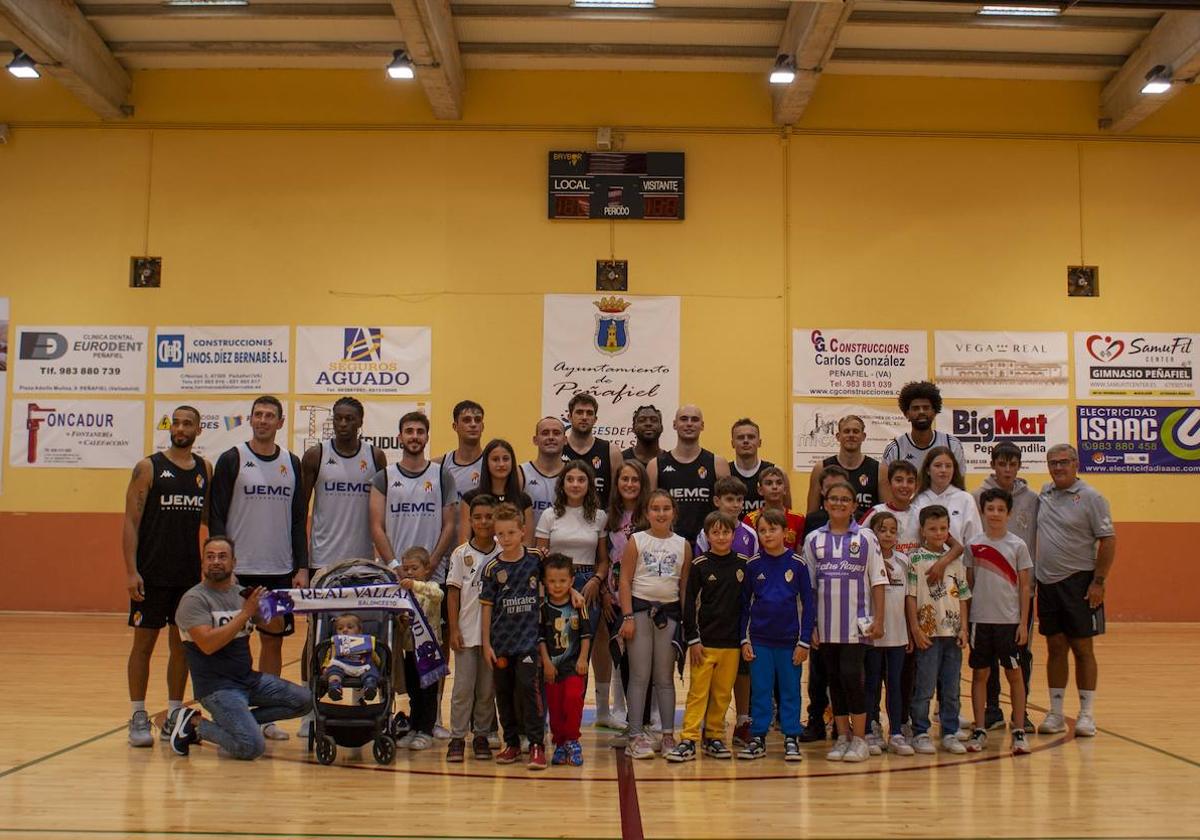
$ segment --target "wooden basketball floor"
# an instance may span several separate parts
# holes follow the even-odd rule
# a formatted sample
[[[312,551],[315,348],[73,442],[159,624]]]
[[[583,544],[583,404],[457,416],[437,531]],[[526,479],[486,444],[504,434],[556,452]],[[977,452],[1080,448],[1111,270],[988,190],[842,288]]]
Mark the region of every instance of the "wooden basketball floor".
[[[1007,753],[1007,737],[995,737],[986,752],[976,756],[880,757],[858,766],[830,764],[813,744],[800,765],[784,765],[774,736],[767,759],[750,762],[704,760],[677,766],[662,761],[630,762],[605,746],[609,735],[584,727],[585,766],[578,768],[553,767],[542,773],[484,763],[445,764],[443,741],[427,752],[400,753],[394,766],[379,768],[368,754],[357,760],[344,749],[335,766],[320,766],[306,754],[300,738],[270,745],[268,756],[249,764],[219,757],[212,746],[196,747],[187,759],[173,755],[165,743],[137,751],[126,744],[125,664],[130,633],[121,617],[9,614],[0,615],[0,685],[0,836],[40,838],[153,837],[222,838],[596,837],[705,838],[886,837],[1186,837],[1200,833],[1200,740],[1191,728],[1200,678],[1200,625],[1114,624],[1098,646],[1101,668],[1096,739],[1034,735],[1034,753],[1017,759]],[[164,709],[165,638],[156,655],[148,707],[155,715]],[[1044,648],[1038,647],[1033,704],[1045,704]],[[286,675],[297,680],[298,643],[289,639]],[[1078,703],[1069,690],[1066,713],[1073,717]]]

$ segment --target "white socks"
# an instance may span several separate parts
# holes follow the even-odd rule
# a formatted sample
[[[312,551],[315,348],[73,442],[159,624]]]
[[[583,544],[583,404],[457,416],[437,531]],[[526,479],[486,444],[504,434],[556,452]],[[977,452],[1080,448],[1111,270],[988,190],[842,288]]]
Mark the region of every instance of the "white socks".
[[[141,701],[131,701],[131,709],[132,713],[140,712],[145,712],[145,700]]]
[[[168,700],[168,707],[167,705],[168,716],[172,714],[183,706],[182,700]]]
[[[1065,694],[1065,688],[1049,688],[1050,700],[1050,713],[1061,716],[1063,715],[1063,706]]]
[[[1095,695],[1095,690],[1079,690],[1080,706],[1080,716],[1084,716],[1093,717],[1093,706]]]

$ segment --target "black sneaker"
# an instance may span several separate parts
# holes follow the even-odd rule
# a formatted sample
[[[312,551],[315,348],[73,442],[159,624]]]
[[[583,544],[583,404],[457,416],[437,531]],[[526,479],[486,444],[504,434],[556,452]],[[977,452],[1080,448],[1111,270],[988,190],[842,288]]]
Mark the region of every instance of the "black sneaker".
[[[738,759],[751,760],[761,758],[766,755],[765,738],[761,736],[754,736],[748,741],[746,745],[738,754]]]
[[[803,761],[803,756],[801,752],[798,737],[787,736],[784,742],[784,761],[795,762]]]
[[[696,746],[694,741],[690,740],[681,740],[675,747],[664,755],[665,760],[669,762],[678,763],[690,761],[696,759]]]
[[[815,724],[811,722],[802,730],[798,740],[803,743],[808,743],[822,741],[826,740],[826,730],[823,723]]]
[[[199,715],[194,709],[183,707],[177,714],[171,736],[170,743],[171,748],[176,754],[184,756],[189,755],[190,745],[200,741],[196,726],[192,719]]]
[[[718,759],[730,759],[733,755],[732,751],[719,739],[708,739],[703,742],[703,751],[706,756]]]
[[[170,712],[164,717],[162,726],[160,732],[160,736],[161,740],[169,742],[171,737],[176,720],[179,713],[179,708]]]

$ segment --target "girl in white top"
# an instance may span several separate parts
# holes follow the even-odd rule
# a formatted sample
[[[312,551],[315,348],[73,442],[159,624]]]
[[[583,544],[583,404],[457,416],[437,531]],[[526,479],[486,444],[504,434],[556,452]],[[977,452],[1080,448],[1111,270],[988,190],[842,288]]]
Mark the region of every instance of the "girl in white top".
[[[871,754],[880,754],[885,743],[890,752],[900,755],[913,755],[914,751],[900,731],[906,717],[902,695],[902,673],[906,656],[912,653],[913,647],[908,631],[905,612],[905,597],[909,562],[906,555],[895,550],[898,537],[898,518],[890,511],[882,510],[874,512],[870,525],[879,546],[887,579],[884,598],[884,636],[872,643],[865,656],[865,687],[868,703],[868,715],[872,721],[868,744]],[[886,679],[889,738],[882,738],[879,728],[882,687]]]
[[[628,703],[631,710],[642,710],[649,685],[653,679],[663,729],[662,754],[666,755],[674,746],[675,688],[673,676],[675,653],[672,643],[681,618],[680,604],[692,558],[690,547],[684,539],[670,531],[676,512],[674,499],[665,491],[657,490],[650,494],[648,506],[649,531],[637,531],[627,544],[621,562],[620,599],[623,616],[620,636],[626,641],[630,665]],[[630,716],[628,755],[636,759],[648,759],[654,756],[654,742],[645,734],[640,716],[635,713]]]
[[[941,446],[930,449],[920,469],[919,476],[920,491],[912,505],[918,512],[928,505],[940,505],[946,508],[950,515],[950,535],[961,544],[965,544],[983,531],[977,504],[973,496],[965,491],[965,483],[957,461],[949,448]]]

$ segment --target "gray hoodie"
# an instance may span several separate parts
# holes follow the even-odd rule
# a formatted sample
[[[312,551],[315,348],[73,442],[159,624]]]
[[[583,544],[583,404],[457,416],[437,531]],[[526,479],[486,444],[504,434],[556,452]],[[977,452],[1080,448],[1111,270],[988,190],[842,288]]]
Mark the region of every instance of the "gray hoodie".
[[[1021,538],[1029,549],[1031,557],[1036,557],[1037,516],[1039,503],[1038,494],[1030,489],[1024,479],[1017,477],[1012,492],[1013,505],[1008,527],[1009,531]],[[977,504],[983,490],[998,487],[995,476],[991,473],[973,494]]]

